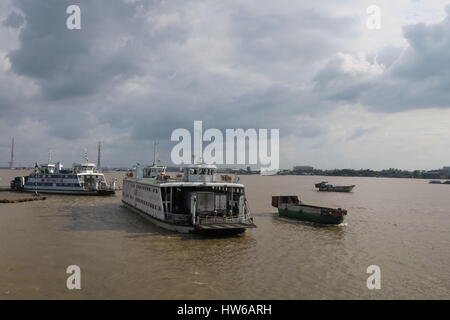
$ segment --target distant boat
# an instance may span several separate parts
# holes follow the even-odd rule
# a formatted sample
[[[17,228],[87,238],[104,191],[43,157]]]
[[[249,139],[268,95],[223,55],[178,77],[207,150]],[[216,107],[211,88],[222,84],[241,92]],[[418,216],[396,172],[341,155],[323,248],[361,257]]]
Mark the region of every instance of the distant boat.
[[[346,214],[347,216],[347,211],[340,208],[337,209],[304,204],[299,200],[297,196],[272,196],[272,206],[277,208],[280,216],[282,216],[298,220],[324,224],[330,224],[334,225],[342,223]]]
[[[262,176],[271,176],[276,175],[278,174],[280,170],[272,169],[273,170],[267,169],[261,169],[260,174]]]
[[[104,174],[96,170],[96,165],[91,163],[78,164],[74,164],[72,169],[63,169],[62,164],[58,163],[57,165],[50,163],[36,166],[34,173],[24,177],[16,177],[10,184],[12,190],[17,191],[62,194],[91,195],[114,195],[116,188],[116,182],[115,180],[110,183],[107,182]]]
[[[315,187],[318,188],[318,191],[341,192],[351,192],[355,186],[356,185],[342,186],[335,186],[330,184],[326,181],[321,181],[323,182],[317,183],[316,182]]]

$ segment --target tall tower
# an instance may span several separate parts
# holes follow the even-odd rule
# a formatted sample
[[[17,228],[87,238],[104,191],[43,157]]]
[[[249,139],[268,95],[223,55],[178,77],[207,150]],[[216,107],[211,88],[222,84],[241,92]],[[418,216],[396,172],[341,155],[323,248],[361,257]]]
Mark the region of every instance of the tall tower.
[[[99,142],[98,145],[98,155],[97,166],[97,170],[101,170],[101,142]]]
[[[9,164],[9,168],[12,169],[13,169],[14,163],[14,136],[12,139],[11,154],[11,158]]]

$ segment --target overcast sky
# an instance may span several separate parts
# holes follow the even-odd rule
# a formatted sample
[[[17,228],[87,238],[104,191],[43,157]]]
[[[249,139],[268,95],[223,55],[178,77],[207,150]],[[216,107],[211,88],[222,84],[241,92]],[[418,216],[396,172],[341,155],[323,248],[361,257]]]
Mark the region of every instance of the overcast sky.
[[[88,148],[90,160],[96,160],[97,141],[103,142],[103,164],[110,166],[130,166],[136,162],[151,163],[153,140],[160,140],[160,159],[170,166],[170,151],[175,144],[169,140],[172,130],[179,128],[193,129],[193,120],[203,120],[203,128],[280,128],[280,163],[283,169],[302,164],[322,168],[373,168],[430,169],[450,165],[450,7],[446,1],[404,0],[389,1],[341,0],[302,1],[268,0],[179,0],[154,1],[138,0],[0,0],[0,166],[8,166],[12,135],[16,142],[16,166],[46,161],[49,148],[53,150],[54,160],[60,160],[68,166],[83,159],[84,148]],[[66,8],[72,4],[80,5],[82,14],[82,30],[68,30]],[[367,29],[367,9],[371,4],[381,7],[381,30]]]

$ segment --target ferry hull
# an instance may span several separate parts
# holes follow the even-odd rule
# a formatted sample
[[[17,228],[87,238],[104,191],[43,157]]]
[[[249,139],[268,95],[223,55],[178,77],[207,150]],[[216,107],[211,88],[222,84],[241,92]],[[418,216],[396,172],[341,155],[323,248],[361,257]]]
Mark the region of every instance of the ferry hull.
[[[75,195],[79,195],[100,196],[107,196],[114,195],[116,191],[112,190],[97,190],[93,191],[79,190],[60,190],[54,189],[56,190],[50,189],[30,189],[24,188],[22,191],[24,192],[33,193],[37,191],[38,193],[53,194],[58,194]]]
[[[317,191],[332,192],[351,192],[355,186],[334,186],[332,187],[319,187],[319,190]]]
[[[285,209],[280,208],[278,209],[279,215],[285,217],[297,220],[317,223],[322,224],[328,224],[335,225],[340,224],[344,221],[344,217],[340,216],[322,215],[318,213],[309,211],[299,207],[296,211],[294,208],[283,208]]]
[[[123,206],[132,211],[138,214],[151,222],[159,227],[163,228],[167,230],[182,233],[191,233],[195,231],[195,228],[192,226],[184,226],[171,224],[155,218],[133,206],[122,200]]]
[[[251,228],[255,227],[254,225],[236,224],[211,225],[193,226],[177,225],[166,222],[155,218],[150,215],[139,209],[134,207],[126,202],[122,200],[123,206],[132,211],[138,214],[151,222],[157,226],[165,229],[171,231],[181,233],[190,233],[199,234],[207,236],[235,235],[237,234],[244,233],[247,228]]]

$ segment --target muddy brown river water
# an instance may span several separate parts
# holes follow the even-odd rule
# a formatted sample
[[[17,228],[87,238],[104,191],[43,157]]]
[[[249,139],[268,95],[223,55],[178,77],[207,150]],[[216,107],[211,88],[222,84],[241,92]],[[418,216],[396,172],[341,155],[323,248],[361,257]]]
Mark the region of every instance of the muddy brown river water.
[[[121,194],[111,197],[92,197],[51,195],[44,201],[9,204],[0,204],[0,299],[132,299],[409,299],[450,299],[450,185],[430,185],[427,180],[371,178],[297,176],[241,176],[257,228],[248,230],[244,235],[228,238],[210,238],[172,233],[159,228],[121,206]],[[298,194],[305,203],[346,208],[348,212],[344,225],[331,227],[321,227],[280,218],[270,204],[272,195]],[[334,184],[357,184],[353,193],[323,193],[315,191],[314,183],[326,180]],[[81,269],[81,290],[68,290],[66,286],[66,267],[77,264]],[[381,290],[369,290],[365,283],[369,276],[366,272],[368,265],[378,265],[381,270]],[[21,171],[0,170],[0,185],[5,185]],[[108,178],[122,178],[123,172],[106,173]]]

